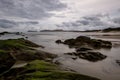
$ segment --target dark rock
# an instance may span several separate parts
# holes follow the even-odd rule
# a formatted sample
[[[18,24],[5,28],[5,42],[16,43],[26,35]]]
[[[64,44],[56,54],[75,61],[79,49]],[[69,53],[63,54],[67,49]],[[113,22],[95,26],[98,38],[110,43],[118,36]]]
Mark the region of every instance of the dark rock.
[[[14,33],[17,35],[18,35],[22,34],[19,32]]]
[[[68,39],[63,42],[61,40],[57,40],[56,43],[62,43],[67,45],[71,48],[78,48],[84,46],[86,46],[91,47],[95,49],[106,48],[112,48],[112,43],[109,41],[100,40],[96,39],[90,39],[90,37],[82,36],[80,36],[75,39],[71,38],[73,39]]]
[[[25,37],[25,39],[28,39],[28,37]]]
[[[102,45],[100,46],[107,48],[111,48],[112,47],[112,43],[109,41],[105,41],[101,40]]]
[[[83,54],[82,52],[79,56],[79,57],[87,60],[90,61],[94,62],[105,59],[107,56],[104,55],[99,52],[88,52]]]
[[[77,58],[76,56],[71,58],[74,60],[78,59]]]
[[[90,45],[94,48],[101,48],[101,44],[102,46],[101,42],[96,39],[91,39]]]
[[[62,43],[62,41],[60,40],[56,40],[57,45],[58,44]]]
[[[0,52],[0,74],[8,70],[13,66],[16,61],[12,55],[8,52]]]
[[[40,51],[34,51],[30,52],[32,51],[27,51],[23,53],[19,53],[17,52],[18,55],[16,55],[17,59],[17,60],[28,61],[37,60],[35,59],[41,60],[45,60],[49,58],[49,59],[53,59],[53,58],[57,57],[57,55],[46,52],[42,51],[38,50]]]
[[[75,43],[75,39],[68,39],[64,41],[64,44],[70,45],[74,45]]]
[[[102,60],[106,58],[107,56],[104,55],[99,52],[87,51],[80,51],[82,52],[78,52],[66,53],[64,54],[75,56],[75,60],[76,58],[77,57],[90,61],[94,62]],[[73,59],[73,58],[72,57],[72,59]]]
[[[70,55],[78,55],[74,52],[69,53],[71,52],[67,53],[63,53],[65,54]]]
[[[91,41],[90,40],[90,37],[82,36],[80,36],[76,38],[76,41],[87,42]]]
[[[76,51],[77,52],[84,51],[93,50],[91,48],[83,47],[79,47],[81,48],[77,48]]]
[[[120,64],[120,60],[116,60],[116,62],[119,66]]]

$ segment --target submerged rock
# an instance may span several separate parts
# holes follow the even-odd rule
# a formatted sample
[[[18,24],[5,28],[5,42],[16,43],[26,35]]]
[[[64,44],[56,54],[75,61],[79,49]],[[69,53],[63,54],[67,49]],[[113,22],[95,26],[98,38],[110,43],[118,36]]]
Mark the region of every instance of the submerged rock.
[[[89,61],[95,62],[101,60],[105,59],[107,56],[104,55],[99,52],[89,52],[85,53],[80,53],[79,56],[80,58],[85,59]]]
[[[77,48],[76,51],[77,52],[84,51],[93,50],[91,48],[83,47],[79,47],[81,48]]]
[[[66,53],[64,54],[75,56],[86,60],[94,62],[102,60],[106,58],[107,56],[104,55],[99,52],[89,51],[80,51],[82,52],[78,52]]]

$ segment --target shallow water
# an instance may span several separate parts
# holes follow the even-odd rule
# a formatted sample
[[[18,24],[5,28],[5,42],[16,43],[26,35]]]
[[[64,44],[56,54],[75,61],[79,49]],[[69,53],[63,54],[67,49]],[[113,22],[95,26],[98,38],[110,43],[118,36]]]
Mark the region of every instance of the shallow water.
[[[86,36],[90,36],[92,38],[98,38],[106,40],[111,41],[115,44],[120,44],[120,40],[119,38],[117,39],[106,38],[106,39],[101,37],[95,36],[98,35],[106,35],[102,33],[97,34],[99,33],[83,33],[67,32],[36,32],[32,33],[28,32],[30,33],[26,33],[26,36],[28,36],[28,39],[40,45],[41,45],[45,46],[44,51],[47,51],[52,53],[57,54],[60,56],[54,60],[57,61],[61,62],[62,65],[61,66],[65,68],[68,68],[77,72],[83,74],[96,77],[101,79],[104,80],[120,80],[120,64],[119,66],[116,62],[116,60],[120,60],[120,46],[118,45],[119,46],[114,46],[112,49],[108,50],[105,49],[97,50],[103,54],[107,55],[107,58],[101,61],[95,62],[91,62],[81,59],[79,59],[75,60],[71,59],[71,56],[65,55],[62,53],[72,52],[75,50],[73,49],[69,49],[67,45],[59,44],[59,45],[54,42],[59,39],[62,40],[68,39],[71,38],[76,38],[76,37],[81,35]],[[14,36],[12,35],[11,37],[13,38],[24,37],[22,36]],[[2,39],[6,39],[5,36],[3,38],[1,37]],[[112,33],[111,33],[111,35],[117,35]],[[9,37],[10,39],[10,35],[9,34]]]

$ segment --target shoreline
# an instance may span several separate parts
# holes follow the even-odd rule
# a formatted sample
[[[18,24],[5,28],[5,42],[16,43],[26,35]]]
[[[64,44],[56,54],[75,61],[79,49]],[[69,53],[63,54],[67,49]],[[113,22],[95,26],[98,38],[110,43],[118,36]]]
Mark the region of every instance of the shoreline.
[[[92,77],[86,75],[78,74],[79,73],[71,72],[71,71],[65,71],[65,70],[61,70],[61,69],[59,69],[59,65],[56,65],[57,64],[51,63],[51,60],[54,59],[55,57],[58,57],[55,54],[51,54],[52,53],[44,52],[44,51],[41,51],[39,50],[39,51],[36,51],[36,49],[34,49],[34,47],[36,48],[36,47],[42,47],[28,40],[22,39],[20,38],[20,39],[8,39],[8,40],[2,40],[0,42],[2,44],[2,46],[0,46],[0,49],[4,50],[0,52],[0,53],[2,52],[4,54],[9,54],[12,53],[12,55],[14,55],[15,58],[15,61],[14,64],[10,65],[10,67],[8,67],[8,66],[10,63],[7,63],[12,61],[8,61],[8,57],[5,56],[6,57],[5,60],[6,62],[3,63],[1,60],[2,63],[0,65],[3,65],[3,66],[1,66],[1,70],[3,68],[4,69],[4,67],[7,67],[5,71],[2,72],[2,75],[0,77],[1,80],[16,80],[16,79],[20,79],[21,80],[22,79],[22,80],[26,80],[26,79],[32,80],[32,79],[45,79],[46,80],[66,79],[66,80],[73,80],[74,79],[80,80],[83,79],[83,80],[88,80],[89,79],[89,80],[100,80],[98,78]],[[5,50],[7,49],[10,52],[6,53],[6,51]],[[4,46],[7,46],[7,48],[4,48]],[[20,61],[20,62],[16,63],[17,61]],[[10,55],[11,58],[13,57]],[[24,62],[27,61],[28,63]],[[6,65],[3,64],[5,63]],[[14,42],[15,44],[13,44]],[[13,51],[11,52],[11,50]],[[12,52],[14,52],[14,54]],[[22,60],[22,62],[20,60]],[[17,64],[16,66],[15,64]],[[46,72],[46,70],[48,71]],[[28,74],[30,74],[29,76]],[[4,58],[3,58],[4,61]],[[11,68],[11,67],[13,67]],[[3,73],[5,73],[3,74]],[[20,76],[18,77],[18,76]],[[13,65],[14,65],[14,66]],[[38,76],[38,77],[37,77]],[[47,77],[46,77],[47,76]],[[48,78],[49,77],[49,78]]]
[[[58,47],[58,49],[60,48],[59,53],[61,49],[63,50],[61,47],[63,47],[61,45],[56,46],[56,45],[54,45],[55,43],[54,44],[52,43],[54,40],[58,38],[55,37],[54,33],[52,33],[51,35],[46,35],[44,32],[45,35],[39,35],[37,34],[37,36],[38,36],[37,38],[35,38],[33,37],[34,39],[37,39],[39,41],[39,38],[38,37],[42,36],[43,37],[43,40],[46,40],[46,41],[43,42],[47,42],[48,41],[51,43],[48,45],[49,46],[42,44],[44,46],[46,47],[41,49],[42,50],[44,51],[44,50],[48,52],[54,53],[52,52],[52,49],[54,49],[53,47],[55,46],[56,47],[55,49]],[[85,34],[85,36],[89,36],[92,37],[96,39],[97,37],[101,39],[106,39],[106,40],[110,40],[111,41],[110,38],[112,38],[114,36],[116,37],[114,38],[116,40],[117,39],[119,40],[118,36],[119,36],[119,33],[115,33],[113,34],[113,33],[98,33],[97,34],[92,32],[82,33],[79,34],[77,31],[78,34],[77,35],[82,35]],[[92,75],[88,73],[85,70],[84,72],[81,72],[81,70],[80,71],[82,74],[85,74],[85,75],[95,76],[95,77],[99,77],[95,75]],[[83,64],[83,63],[87,65],[86,63],[86,61],[80,59],[81,60],[79,64]],[[42,42],[38,42],[36,40],[34,41],[34,40],[30,40],[31,41],[37,43],[37,44],[41,44]],[[33,36],[25,35],[28,36],[28,41]],[[69,61],[69,58],[65,58],[68,59],[68,60],[65,60],[65,62]],[[73,72],[75,71],[76,72],[74,69],[73,70],[72,69],[70,69],[70,72],[72,70]],[[46,50],[47,48],[52,47],[52,48],[50,48],[49,50]],[[71,34],[73,34],[73,33],[70,33],[70,36],[71,36]],[[75,67],[77,66],[77,64],[73,64],[76,65]],[[79,69],[77,70],[78,72],[77,73],[79,72]],[[38,34],[42,34],[43,32]],[[46,36],[48,40],[46,40]],[[74,65],[71,65],[71,67],[73,68],[72,66]],[[76,37],[73,35],[73,37]],[[66,52],[68,51],[68,48]],[[94,65],[93,63],[90,63]],[[68,36],[67,38],[69,37],[69,35]],[[55,39],[53,39],[55,37]],[[106,38],[104,38],[105,36]],[[64,40],[64,38],[62,40]],[[112,41],[113,43],[114,41]],[[120,42],[118,41],[118,43]],[[52,46],[51,44],[53,44]],[[50,47],[49,45],[51,45]],[[58,46],[60,46],[59,48]],[[83,61],[83,63],[81,63]],[[99,78],[101,78],[100,76]],[[49,34],[49,33],[46,33]],[[100,35],[100,36],[97,35]],[[49,40],[52,39],[52,40]],[[70,61],[72,62],[71,60]],[[68,63],[65,63],[68,64]],[[67,67],[70,68],[70,67]],[[100,37],[100,36],[102,36]],[[45,37],[45,39],[44,38]],[[41,41],[41,39],[40,40]],[[120,49],[118,48],[118,49]],[[65,52],[63,51],[63,52]],[[109,53],[108,54],[109,55]],[[62,54],[60,56],[61,56]],[[81,67],[80,67],[82,69]],[[56,33],[55,33],[56,34]],[[64,34],[64,33],[63,33]],[[68,33],[69,34],[69,33]],[[109,35],[108,35],[109,34]],[[53,36],[52,35],[53,35]],[[58,35],[57,35],[58,36]],[[116,36],[115,35],[116,35]],[[44,36],[44,37],[43,36]],[[107,37],[106,36],[107,36]],[[51,38],[50,37],[51,37]],[[108,37],[109,37],[109,38]],[[50,39],[49,39],[50,38]],[[66,39],[66,38],[65,38]],[[52,40],[53,40],[53,41]],[[51,41],[51,42],[50,42]],[[115,42],[116,43],[116,42]],[[117,44],[118,45],[118,44]],[[120,44],[119,45],[120,45]],[[66,47],[67,47],[67,46]],[[119,46],[118,46],[119,47]],[[114,48],[115,48],[115,47]],[[116,47],[117,48],[117,47]],[[39,49],[38,49],[39,50]],[[62,52],[61,52],[62,53]],[[112,52],[111,53],[112,53]],[[85,62],[85,63],[84,63]],[[88,62],[87,62],[88,63]],[[95,63],[96,64],[96,63]],[[79,66],[78,66],[79,67]],[[84,68],[83,68],[84,69]],[[69,70],[69,69],[68,69]],[[103,80],[104,80],[104,79]]]

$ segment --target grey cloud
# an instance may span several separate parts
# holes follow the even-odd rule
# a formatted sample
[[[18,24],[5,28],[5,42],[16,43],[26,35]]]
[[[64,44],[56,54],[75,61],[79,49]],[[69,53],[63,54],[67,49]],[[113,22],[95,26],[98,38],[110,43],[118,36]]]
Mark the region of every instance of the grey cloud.
[[[84,19],[92,21],[99,21],[100,20],[99,17],[94,16],[91,16],[87,17],[83,17]]]
[[[85,20],[79,20],[75,22],[78,23],[79,23],[83,25],[89,25],[89,21]]]
[[[120,17],[113,19],[113,22],[119,24],[120,24]]]
[[[4,20],[6,19],[0,19],[0,27],[3,28],[9,28],[13,27],[17,25],[14,21]]]
[[[78,23],[73,23],[75,22],[71,23],[72,26],[76,26],[76,27],[81,25]]]
[[[85,30],[96,29],[101,29],[109,27],[119,27],[120,23],[120,17],[114,18],[113,16],[113,19],[111,19],[112,15],[106,14],[103,15],[101,14],[97,15],[87,16],[80,18],[80,19],[73,22],[64,22],[59,26],[60,28],[60,26],[65,28],[65,27],[73,29],[73,28],[79,30],[77,29],[81,30],[81,28]]]
[[[60,8],[65,8],[66,6],[66,5],[62,3],[58,0],[0,0],[0,7],[1,17],[4,16],[8,16],[8,17],[10,16],[19,17],[33,19],[39,19],[47,17],[49,17],[54,14],[50,13],[49,12],[49,11],[60,10],[62,9]]]
[[[25,24],[32,25],[36,25],[40,23],[36,21],[26,21],[24,22],[17,22],[17,24]]]
[[[3,28],[9,28],[18,27],[20,25],[36,25],[40,23],[36,21],[28,21],[20,22],[22,21],[17,22],[12,20],[2,19],[0,19],[0,27]]]

